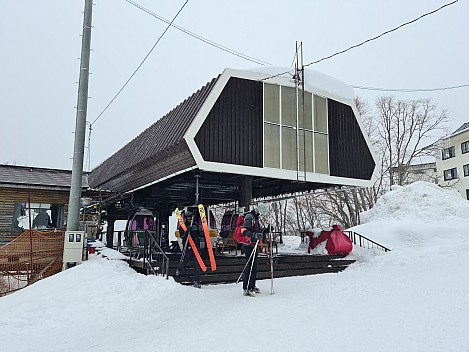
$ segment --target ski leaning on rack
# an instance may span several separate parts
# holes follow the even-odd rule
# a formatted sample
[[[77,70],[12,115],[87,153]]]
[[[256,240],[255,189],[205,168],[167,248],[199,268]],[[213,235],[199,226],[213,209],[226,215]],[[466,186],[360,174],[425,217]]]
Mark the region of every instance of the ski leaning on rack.
[[[216,263],[215,259],[211,242],[210,235],[207,223],[206,215],[205,210],[202,204],[198,204],[198,208],[202,224],[206,242],[206,245],[208,250],[211,267],[211,270],[214,271],[216,270]]]
[[[196,247],[194,242],[190,234],[189,233],[187,238],[189,243],[191,247],[202,271],[205,272],[207,269],[201,257],[199,252]],[[187,228],[182,218],[178,208],[174,210],[180,225],[184,232],[186,232]]]

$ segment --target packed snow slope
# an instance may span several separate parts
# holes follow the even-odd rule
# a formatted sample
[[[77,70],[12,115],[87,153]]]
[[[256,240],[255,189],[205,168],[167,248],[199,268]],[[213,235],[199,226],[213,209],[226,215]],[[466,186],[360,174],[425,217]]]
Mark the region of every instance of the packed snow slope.
[[[358,260],[342,273],[275,279],[275,294],[270,294],[270,280],[258,281],[262,294],[252,298],[243,296],[241,284],[203,286],[200,290],[176,284],[172,279],[136,274],[123,261],[103,259],[97,256],[79,266],[38,282],[27,288],[0,299],[0,351],[60,351],[192,351],[360,351],[469,351],[469,277],[467,270],[469,263],[469,203],[456,193],[425,183],[416,183],[406,187],[396,187],[380,199],[374,208],[361,216],[367,222],[352,229],[392,249],[389,253],[355,248],[350,256]],[[299,250],[299,239],[287,237],[288,248]]]

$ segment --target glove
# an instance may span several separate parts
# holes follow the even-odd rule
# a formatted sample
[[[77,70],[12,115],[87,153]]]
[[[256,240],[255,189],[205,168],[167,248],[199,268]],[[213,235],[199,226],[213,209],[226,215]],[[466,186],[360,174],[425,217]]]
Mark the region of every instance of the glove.
[[[257,233],[252,233],[251,238],[253,241],[262,240],[264,236],[263,237],[263,233],[259,233],[261,232]]]

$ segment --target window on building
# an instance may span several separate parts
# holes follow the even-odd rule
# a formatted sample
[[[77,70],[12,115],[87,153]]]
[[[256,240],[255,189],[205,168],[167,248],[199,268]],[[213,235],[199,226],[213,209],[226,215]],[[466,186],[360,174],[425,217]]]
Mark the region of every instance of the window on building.
[[[63,205],[40,203],[16,203],[13,218],[13,232],[21,232],[30,228],[41,230],[57,228],[63,228]]]
[[[445,160],[450,158],[455,157],[455,147],[454,146],[447,148],[443,149],[442,154],[442,159]]]
[[[311,172],[329,173],[328,148],[328,139],[327,98],[314,95],[306,90],[304,94],[300,89],[297,93],[296,88],[264,83],[264,166],[268,167]],[[312,165],[317,165],[315,169]]]
[[[458,178],[457,177],[457,169],[455,168],[450,169],[444,170],[444,180],[446,181],[454,179]]]
[[[315,173],[329,174],[328,146],[328,138],[327,99],[320,96],[314,95],[314,147]]]
[[[465,164],[467,165],[463,165],[463,170],[464,176],[469,176],[469,164]]]
[[[296,130],[292,128],[288,127],[282,127],[282,169],[297,170],[297,155],[296,134]]]
[[[469,200],[469,189],[466,189],[466,199]]]
[[[469,141],[467,141],[462,143],[461,144],[461,150],[462,154],[468,153],[469,151]]]

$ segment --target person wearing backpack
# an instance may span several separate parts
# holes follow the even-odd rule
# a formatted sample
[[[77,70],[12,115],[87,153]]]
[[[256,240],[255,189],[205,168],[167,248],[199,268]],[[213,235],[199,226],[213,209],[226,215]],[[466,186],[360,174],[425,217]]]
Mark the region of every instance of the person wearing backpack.
[[[258,260],[258,254],[259,252],[257,244],[262,235],[259,220],[259,213],[253,210],[244,216],[243,224],[240,230],[241,235],[237,239],[241,244],[244,254],[246,258],[246,262],[243,280],[243,291],[245,296],[253,297],[261,291],[256,286]]]

